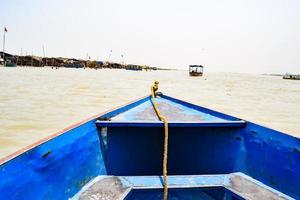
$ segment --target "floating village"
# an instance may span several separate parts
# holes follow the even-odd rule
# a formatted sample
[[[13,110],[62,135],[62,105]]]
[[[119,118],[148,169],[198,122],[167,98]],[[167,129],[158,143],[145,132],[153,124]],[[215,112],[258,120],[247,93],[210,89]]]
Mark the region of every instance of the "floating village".
[[[162,68],[152,67],[145,65],[128,64],[112,62],[106,61],[107,62],[87,59],[87,60],[71,58],[55,57],[43,57],[31,55],[19,56],[21,55],[14,55],[7,53],[0,52],[1,57],[0,58],[0,65],[7,67],[14,67],[18,66],[23,67],[29,66],[34,67],[51,67],[55,69],[62,68],[62,67],[67,68],[86,68],[99,69],[103,68],[114,69],[122,69],[138,71],[158,70]]]

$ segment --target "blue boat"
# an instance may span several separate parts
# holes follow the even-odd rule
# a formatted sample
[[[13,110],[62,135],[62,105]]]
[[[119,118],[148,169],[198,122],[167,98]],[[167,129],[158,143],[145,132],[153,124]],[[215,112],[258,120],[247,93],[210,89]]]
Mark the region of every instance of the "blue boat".
[[[208,200],[234,200],[251,199],[255,200],[300,199],[300,139],[253,123],[177,99],[160,93],[156,93],[155,103],[150,95],[108,112],[97,115],[52,135],[0,160],[0,199],[24,199],[28,200],[39,199],[79,200],[92,199],[101,199],[150,200],[163,199],[165,193],[163,188],[167,187],[167,199],[172,200],[178,199],[187,200],[195,199]],[[155,109],[154,104],[158,106],[160,113],[168,120],[167,127],[168,132],[167,183],[163,176],[163,163],[165,156],[165,123],[161,121]]]

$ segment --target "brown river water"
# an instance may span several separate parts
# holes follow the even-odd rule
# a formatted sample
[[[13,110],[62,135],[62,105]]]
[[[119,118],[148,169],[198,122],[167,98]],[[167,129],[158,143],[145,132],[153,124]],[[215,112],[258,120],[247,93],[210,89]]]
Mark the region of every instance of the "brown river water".
[[[187,71],[153,71],[149,72],[103,69],[99,70],[83,69],[59,69],[26,67],[8,68],[0,67],[0,158],[62,129],[86,118],[124,104],[140,97],[150,94],[150,85],[156,80],[160,80],[160,91],[171,96],[245,119],[295,136],[300,138],[300,81],[284,80],[280,77],[262,75],[227,73],[208,73],[201,77],[189,77]]]

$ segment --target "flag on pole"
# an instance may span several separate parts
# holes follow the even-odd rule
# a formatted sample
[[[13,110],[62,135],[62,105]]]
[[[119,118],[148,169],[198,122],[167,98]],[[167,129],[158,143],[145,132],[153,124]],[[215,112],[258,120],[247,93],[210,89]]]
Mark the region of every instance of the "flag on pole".
[[[7,32],[7,28],[5,27],[4,26],[4,31]]]

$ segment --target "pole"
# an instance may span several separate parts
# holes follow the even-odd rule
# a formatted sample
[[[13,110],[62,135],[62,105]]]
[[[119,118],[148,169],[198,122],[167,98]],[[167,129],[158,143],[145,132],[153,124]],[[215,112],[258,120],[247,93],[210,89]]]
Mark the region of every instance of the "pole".
[[[124,67],[124,56],[125,55],[121,54],[121,62]]]
[[[23,66],[23,51],[21,47],[21,66]]]
[[[45,52],[44,45],[42,45],[43,53],[44,58],[45,56]]]
[[[109,62],[110,62],[111,54],[112,54],[112,50],[110,50],[108,61]]]
[[[3,41],[3,59],[5,65],[5,35],[6,31],[4,27]]]
[[[45,65],[44,60],[46,60],[45,55],[44,45],[42,45],[43,55],[43,57],[41,61],[43,64],[44,67]]]

